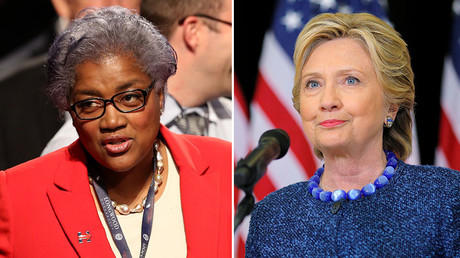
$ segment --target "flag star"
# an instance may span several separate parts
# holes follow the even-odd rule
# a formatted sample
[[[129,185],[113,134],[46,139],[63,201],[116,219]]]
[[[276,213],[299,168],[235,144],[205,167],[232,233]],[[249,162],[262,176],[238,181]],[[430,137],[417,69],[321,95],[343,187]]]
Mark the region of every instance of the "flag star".
[[[301,27],[302,25],[302,16],[300,12],[292,11],[293,10],[288,10],[285,16],[281,19],[281,23],[286,26],[287,31],[290,32]]]
[[[458,15],[456,16],[460,15],[460,1],[456,0],[455,0],[452,7],[453,11],[454,11],[455,15]]]
[[[388,7],[388,2],[385,0],[379,0],[377,1],[380,6],[385,9],[389,8]]]
[[[320,6],[320,11],[327,11],[327,10],[335,8],[337,4],[336,1],[337,0],[312,0],[309,2],[316,4]]]
[[[338,12],[343,13],[352,13],[353,11],[351,7],[347,5],[339,5],[338,10]]]

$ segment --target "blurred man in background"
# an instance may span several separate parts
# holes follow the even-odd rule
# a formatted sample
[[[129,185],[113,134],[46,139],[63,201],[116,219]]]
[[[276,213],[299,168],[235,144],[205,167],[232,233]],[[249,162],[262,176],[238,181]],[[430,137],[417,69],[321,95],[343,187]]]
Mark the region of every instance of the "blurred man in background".
[[[230,141],[232,140],[232,103],[230,98],[232,93],[232,0],[143,0],[141,6],[141,14],[157,26],[166,37],[178,54],[178,69],[176,75],[171,77],[168,82],[168,96],[166,100],[166,111],[161,118],[161,122],[172,129],[184,133],[199,134],[221,138]]]

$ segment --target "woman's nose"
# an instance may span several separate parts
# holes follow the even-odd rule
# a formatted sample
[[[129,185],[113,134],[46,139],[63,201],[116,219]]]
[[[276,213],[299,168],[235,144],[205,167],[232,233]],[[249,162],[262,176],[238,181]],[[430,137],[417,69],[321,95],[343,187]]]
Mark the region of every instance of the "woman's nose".
[[[340,109],[341,105],[340,93],[335,85],[329,84],[331,85],[325,85],[321,96],[320,108],[325,111],[331,111],[335,109]]]
[[[107,103],[106,105],[106,109],[105,113],[101,118],[100,125],[100,129],[103,131],[113,131],[117,130],[126,126],[127,122],[125,114],[116,109],[113,103]]]

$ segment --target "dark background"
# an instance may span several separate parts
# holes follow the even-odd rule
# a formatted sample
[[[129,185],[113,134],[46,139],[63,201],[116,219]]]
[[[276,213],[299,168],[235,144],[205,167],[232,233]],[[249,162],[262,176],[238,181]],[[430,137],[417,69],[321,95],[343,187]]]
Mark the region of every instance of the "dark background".
[[[421,164],[433,164],[435,149],[437,145],[440,108],[440,94],[444,57],[448,52],[452,23],[452,0],[431,2],[427,1],[388,0],[389,18],[395,28],[406,42],[412,59],[412,65],[415,75],[416,97],[415,113],[420,153]],[[257,72],[257,66],[264,34],[270,24],[276,1],[270,0],[261,2],[257,1],[252,2],[234,1],[234,8],[235,23],[234,28],[234,65],[236,77],[239,81],[248,102],[252,98]]]
[[[412,64],[415,75],[416,95],[416,120],[422,164],[434,164],[434,152],[437,144],[440,106],[439,102],[444,58],[448,50],[451,32],[452,14],[452,0],[438,1],[434,4],[427,1],[389,0],[389,18],[408,45],[412,60]],[[235,72],[242,87],[247,100],[251,99],[257,73],[258,60],[265,30],[270,26],[271,18],[276,0],[256,1],[240,1],[234,0],[234,60]],[[0,0],[0,59],[5,57],[14,50],[40,34],[43,30],[48,30],[55,20],[55,13],[49,0],[20,1],[8,0]]]
[[[26,1],[8,0],[0,0],[0,58],[2,58],[16,48],[38,36],[41,32],[49,27],[55,18],[55,13],[50,0],[30,0]]]
[[[39,156],[47,143],[62,125],[57,109],[53,107],[45,94],[43,87],[45,80],[44,56],[54,37],[54,23],[56,16],[50,0],[19,1],[15,0],[0,0],[0,94],[1,98],[0,105],[0,170],[6,169]]]

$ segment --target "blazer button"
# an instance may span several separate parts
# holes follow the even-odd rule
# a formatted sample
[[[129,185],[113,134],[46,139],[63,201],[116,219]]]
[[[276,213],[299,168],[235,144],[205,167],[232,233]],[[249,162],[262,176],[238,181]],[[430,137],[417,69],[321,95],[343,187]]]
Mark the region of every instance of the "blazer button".
[[[341,203],[342,202],[338,201],[334,203],[331,210],[332,214],[336,214],[340,209],[341,207]]]

